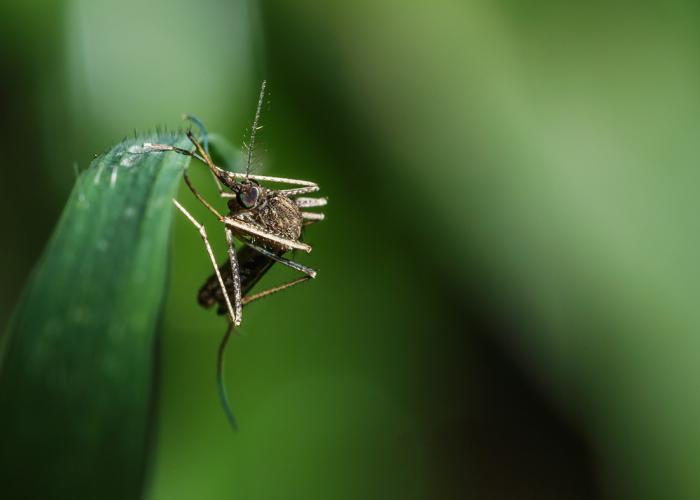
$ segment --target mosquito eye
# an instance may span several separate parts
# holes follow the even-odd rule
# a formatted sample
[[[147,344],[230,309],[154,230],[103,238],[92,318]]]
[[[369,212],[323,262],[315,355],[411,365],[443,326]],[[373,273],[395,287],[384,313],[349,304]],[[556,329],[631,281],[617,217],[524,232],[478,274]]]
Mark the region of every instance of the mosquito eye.
[[[240,205],[244,207],[249,209],[254,207],[257,203],[259,192],[258,187],[253,186],[248,189],[240,192],[239,192],[237,196]]]

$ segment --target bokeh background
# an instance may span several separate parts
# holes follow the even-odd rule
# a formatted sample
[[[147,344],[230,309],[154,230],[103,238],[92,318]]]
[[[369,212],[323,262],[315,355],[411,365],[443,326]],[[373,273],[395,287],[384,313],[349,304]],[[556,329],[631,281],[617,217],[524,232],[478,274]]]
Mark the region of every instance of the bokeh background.
[[[271,85],[258,158],[267,174],[317,180],[330,200],[325,220],[305,235],[315,250],[302,261],[321,270],[317,280],[248,307],[241,333],[228,348],[226,377],[242,431],[231,433],[218,402],[214,381],[215,354],[225,321],[196,305],[195,293],[210,269],[197,234],[180,218],[174,229],[171,282],[163,322],[159,431],[150,498],[159,499],[282,498],[700,499],[700,239],[696,214],[700,211],[700,5],[692,1],[588,2],[477,0],[314,2],[184,0],[35,0],[0,3],[0,143],[2,232],[0,286],[0,323],[6,323],[24,282],[48,238],[80,168],[122,137],[159,126],[181,128],[181,112],[197,113],[211,130],[240,145],[254,111],[258,84],[265,77]],[[193,181],[213,196],[206,171],[192,168]],[[183,188],[179,198],[204,221],[207,216]],[[270,285],[290,276],[276,269],[264,281]],[[223,256],[223,237],[210,222],[219,255]]]

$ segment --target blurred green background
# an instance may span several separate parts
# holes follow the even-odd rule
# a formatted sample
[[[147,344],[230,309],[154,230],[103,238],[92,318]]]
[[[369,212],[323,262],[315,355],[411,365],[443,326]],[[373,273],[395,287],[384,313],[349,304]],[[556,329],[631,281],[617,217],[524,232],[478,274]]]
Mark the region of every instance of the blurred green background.
[[[318,280],[248,307],[241,334],[229,345],[226,378],[241,430],[231,434],[218,401],[214,381],[215,354],[225,320],[197,307],[194,294],[211,270],[197,233],[179,216],[175,227],[169,297],[164,315],[159,432],[150,497],[155,499],[394,498],[635,498],[700,499],[700,236],[697,229],[700,140],[700,6],[693,1],[564,3],[552,1],[314,2],[232,1],[38,0],[0,3],[0,128],[3,222],[0,322],[5,325],[23,284],[49,236],[74,181],[74,169],[125,136],[159,126],[180,127],[183,111],[199,115],[210,129],[240,145],[253,114],[259,81],[268,79],[271,91],[263,122],[261,160],[266,174],[316,180],[330,201],[324,221],[306,232],[314,251],[302,261],[320,270]],[[179,199],[202,220],[210,220],[184,188]],[[213,196],[206,171],[192,167],[193,181]],[[225,238],[208,222],[220,257]],[[290,275],[277,268],[265,281],[277,283]]]

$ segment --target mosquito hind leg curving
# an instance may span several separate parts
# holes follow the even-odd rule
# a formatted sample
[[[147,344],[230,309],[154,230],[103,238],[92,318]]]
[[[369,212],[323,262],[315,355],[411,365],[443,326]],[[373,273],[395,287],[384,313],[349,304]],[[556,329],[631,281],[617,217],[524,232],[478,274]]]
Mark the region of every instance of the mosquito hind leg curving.
[[[217,356],[217,372],[216,374],[219,397],[229,422],[234,431],[238,431],[238,426],[237,421],[229,403],[226,390],[224,376],[224,353],[234,327],[232,323],[229,324],[225,334],[220,343]]]
[[[190,190],[194,195],[209,211],[221,221],[224,219],[222,215],[202,196],[194,186],[191,181],[187,172],[183,172],[183,177],[187,185]]]
[[[301,212],[302,218],[306,221],[316,222],[323,221],[325,217],[326,216],[322,213],[308,212]]]
[[[252,302],[271,295],[299,284],[309,281],[312,277],[307,275],[301,277],[271,288],[262,291],[254,294],[243,296],[242,303],[244,306]]]
[[[242,291],[240,275],[240,270],[237,258],[236,251],[234,244],[233,233],[227,226],[225,229],[231,272],[233,287],[233,299],[234,313],[240,324],[242,320]]]
[[[229,315],[230,320],[234,326],[238,326],[240,323],[240,318],[235,315],[234,310],[222,277],[212,248],[207,235],[205,227],[196,220],[177,200],[173,199],[174,204],[197,229],[204,242],[205,247],[209,256],[223,294]]]
[[[294,200],[295,204],[300,208],[311,208],[325,206],[327,205],[327,198],[325,197],[313,198],[315,197],[299,197]]]
[[[277,262],[300,272],[306,275],[310,278],[315,278],[317,274],[315,270],[294,261],[287,259],[269,251],[268,250],[249,241],[245,241],[245,244],[267,257]]]

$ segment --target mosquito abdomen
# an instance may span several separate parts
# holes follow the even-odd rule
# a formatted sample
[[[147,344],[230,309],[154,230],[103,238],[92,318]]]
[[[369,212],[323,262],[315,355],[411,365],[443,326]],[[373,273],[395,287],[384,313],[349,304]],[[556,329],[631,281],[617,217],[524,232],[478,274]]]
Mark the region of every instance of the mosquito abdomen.
[[[274,262],[247,245],[243,245],[237,252],[242,295],[246,295],[262,277]],[[221,315],[227,314],[227,305],[216,275],[212,274],[200,289],[198,293],[198,303],[205,308],[210,308],[218,303],[217,313]],[[230,262],[228,259],[218,268],[230,297],[233,293],[233,282]]]

